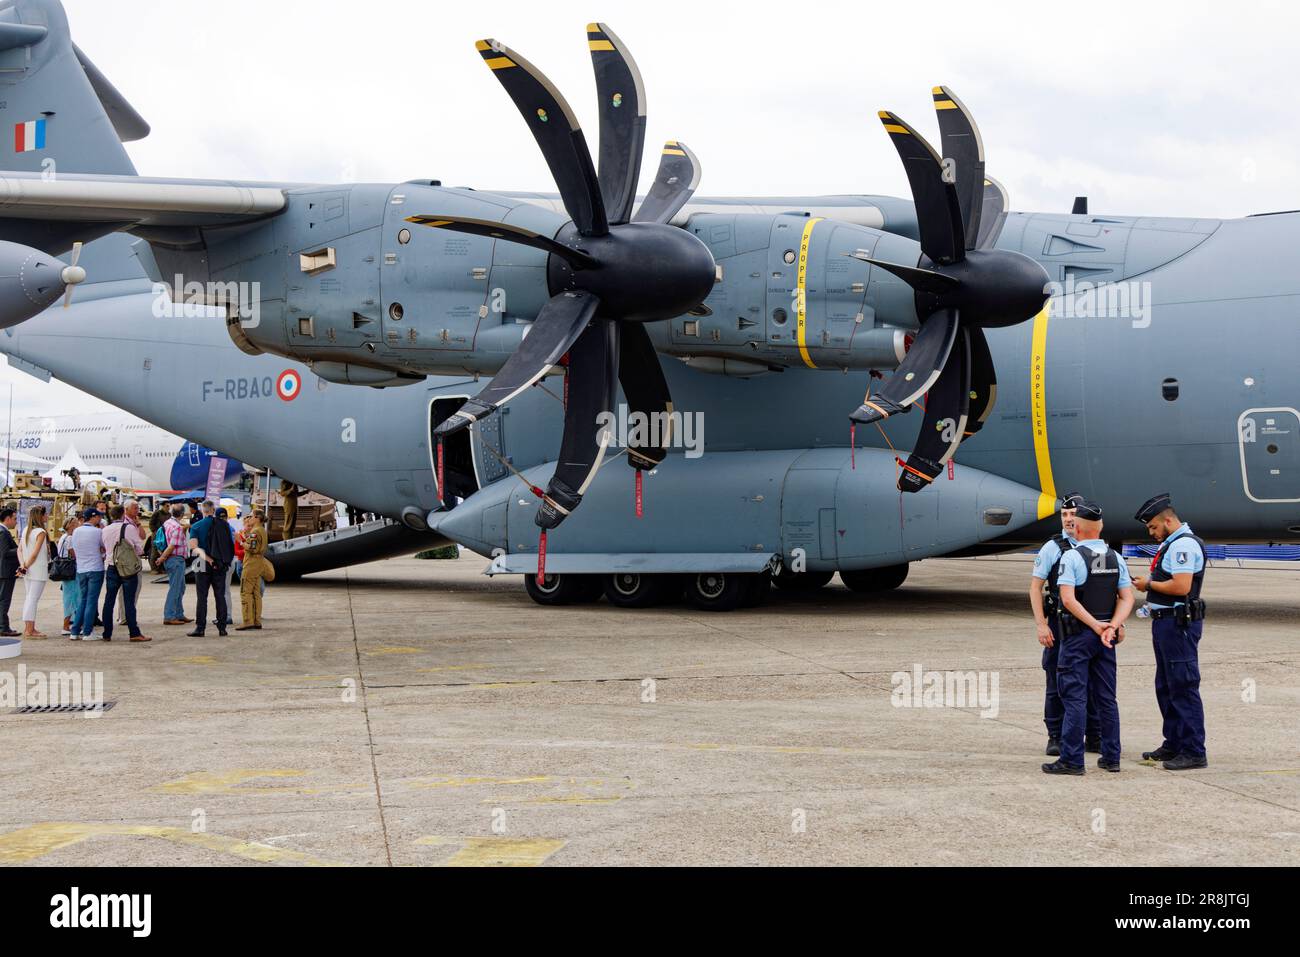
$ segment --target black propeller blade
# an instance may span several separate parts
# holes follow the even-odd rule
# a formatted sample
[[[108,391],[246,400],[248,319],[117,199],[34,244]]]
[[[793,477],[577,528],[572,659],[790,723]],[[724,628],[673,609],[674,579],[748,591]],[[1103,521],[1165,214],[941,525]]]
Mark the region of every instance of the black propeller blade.
[[[643,413],[647,422],[657,422],[660,415],[669,429],[673,406],[668,386],[656,351],[643,324],[625,324],[621,330],[620,345],[619,378],[630,414]],[[630,434],[627,443],[628,464],[639,470],[654,469],[666,456],[666,448],[670,435],[666,433],[646,437],[647,441],[640,441],[638,436]],[[658,445],[648,442],[651,437],[660,438]]]
[[[619,39],[603,24],[588,25],[588,44],[596,77],[601,126],[600,169],[597,175],[581,127],[561,94],[539,70],[497,41],[480,41],[476,46],[527,122],[553,174],[571,220],[551,238],[514,226],[453,216],[423,215],[409,217],[408,222],[524,244],[549,252],[547,276],[552,298],[540,312],[527,337],[486,388],[434,431],[443,436],[467,427],[533,385],[568,353],[568,398],[560,459],[535,521],[545,529],[559,524],[576,506],[604,457],[605,441],[598,438],[597,416],[612,409],[614,381],[621,379],[633,409],[650,413],[671,409],[671,402],[656,352],[639,323],[669,319],[693,309],[711,293],[716,269],[710,250],[692,234],[667,224],[693,193],[699,179],[699,163],[682,143],[669,142],[655,184],[640,210],[631,215],[644,145],[645,95],[638,68]],[[629,448],[629,462],[638,470],[651,468],[665,457],[662,447]]]
[[[970,345],[970,399],[969,412],[964,438],[969,438],[981,430],[995,405],[997,394],[996,370],[984,331],[976,326],[968,326],[966,330]]]
[[[596,173],[584,135],[574,113],[559,92],[540,70],[496,40],[478,40],[476,47],[518,108],[540,148],[558,188],[567,211],[583,236],[604,236],[609,232],[607,216]]]
[[[507,240],[539,249],[560,257],[575,269],[591,269],[598,265],[597,260],[581,250],[563,244],[553,239],[516,225],[464,217],[443,217],[424,215],[407,216],[408,222],[434,228],[446,229],[490,238]]]
[[[903,163],[915,204],[922,252],[933,262],[941,265],[959,262],[964,258],[965,234],[955,180],[950,180],[942,159],[924,138],[898,117],[887,111],[880,111],[879,116]]]
[[[643,156],[646,124],[646,101],[642,79],[633,59],[616,35],[604,23],[592,23],[587,25],[588,43],[596,80],[600,124],[598,177],[602,197],[611,225],[630,221]]]
[[[956,309],[946,308],[934,313],[924,322],[899,366],[877,394],[866,398],[862,406],[849,416],[852,421],[868,424],[909,410],[912,405],[934,386],[944,370],[959,334],[959,314]]]
[[[978,129],[966,108],[946,86],[936,86],[932,91],[941,134],[941,147],[946,176],[953,181],[964,226],[965,249],[976,249],[981,221],[984,195],[985,165],[983,145]]]
[[[962,440],[967,421],[969,406],[970,347],[968,330],[959,330],[942,371],[926,399],[923,421],[914,449],[903,466],[898,482],[899,491],[918,491],[932,482],[955,453]]]
[[[1009,196],[1005,188],[996,180],[986,176],[984,183],[980,229],[975,248],[988,249],[995,245],[1007,217],[1009,206]]]
[[[554,528],[576,508],[591,481],[599,470],[611,438],[608,431],[596,429],[598,416],[612,409],[619,356],[618,351],[619,325],[611,320],[597,319],[588,326],[569,351],[564,428],[557,465],[535,519],[537,524],[544,529]]]
[[[677,141],[668,141],[664,146],[655,180],[634,217],[634,222],[651,222],[667,224],[688,201],[695,191],[700,180],[701,168],[695,156],[684,144]]]
[[[493,412],[537,382],[557,365],[582,334],[596,313],[599,301],[595,296],[581,291],[561,293],[551,298],[542,308],[523,341],[485,388],[435,429],[435,435],[453,434]]]
[[[993,248],[1006,216],[1006,194],[1000,185],[984,176],[985,161],[981,136],[967,108],[945,87],[934,87],[933,95],[941,132],[942,157],[915,130],[890,111],[878,114],[905,167],[915,204],[922,256],[917,264],[895,264],[854,256],[897,275],[913,288],[921,327],[908,354],[878,394],[869,397],[850,417],[853,422],[872,423],[907,410],[928,391],[925,422],[898,486],[903,491],[916,491],[928,485],[966,436],[975,434],[987,420],[996,398],[996,375],[983,328],[1014,325],[1032,319],[1047,301],[1047,274],[1039,264],[1020,254]]]

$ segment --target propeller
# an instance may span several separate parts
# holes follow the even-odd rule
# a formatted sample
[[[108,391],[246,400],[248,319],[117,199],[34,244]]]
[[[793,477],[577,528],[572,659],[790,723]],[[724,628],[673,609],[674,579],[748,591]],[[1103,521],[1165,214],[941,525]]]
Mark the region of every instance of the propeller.
[[[631,412],[671,413],[671,400],[659,360],[642,323],[671,319],[699,305],[711,292],[716,276],[713,255],[697,237],[668,224],[698,186],[701,166],[682,143],[670,140],[664,147],[654,184],[638,210],[633,211],[644,146],[646,119],[645,94],[639,70],[625,46],[605,24],[593,23],[586,28],[598,95],[600,143],[598,171],[577,118],[557,88],[533,65],[497,40],[479,40],[476,47],[529,126],[556,183],[570,221],[549,238],[513,225],[451,216],[419,215],[407,218],[412,223],[529,245],[547,252],[550,300],[542,307],[527,336],[486,388],[434,429],[439,438],[457,432],[492,413],[541,379],[566,357],[567,397],[560,456],[535,520],[544,530],[555,527],[577,506],[603,460],[610,436],[596,428],[597,416],[613,408],[615,379],[621,382]],[[628,447],[628,462],[638,473],[663,461],[665,448],[643,444]]]
[[[63,268],[60,275],[61,281],[66,287],[63,305],[65,309],[69,308],[72,295],[73,287],[84,281],[87,275],[85,269],[78,264],[83,245],[82,241],[75,241],[72,248],[70,264]]]
[[[913,289],[921,326],[908,353],[883,388],[849,416],[854,423],[873,423],[908,411],[929,392],[921,432],[898,480],[900,491],[916,492],[930,484],[964,440],[984,426],[996,400],[996,371],[983,329],[1019,324],[1036,316],[1047,300],[1048,275],[1038,263],[1018,253],[993,248],[1006,218],[1007,194],[1000,184],[986,177],[982,138],[968,110],[946,86],[932,89],[941,135],[942,156],[916,131],[895,114],[884,110],[878,114],[903,163],[915,205],[922,253],[915,266],[876,260],[861,250],[849,255],[896,275]]]

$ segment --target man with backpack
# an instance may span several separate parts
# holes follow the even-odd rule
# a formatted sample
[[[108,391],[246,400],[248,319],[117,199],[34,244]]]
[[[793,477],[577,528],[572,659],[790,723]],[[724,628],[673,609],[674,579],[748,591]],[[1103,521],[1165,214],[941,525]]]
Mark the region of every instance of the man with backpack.
[[[125,518],[125,509],[121,504],[110,506],[110,524],[102,530],[103,548],[107,558],[105,574],[106,592],[102,613],[104,641],[110,641],[114,624],[114,608],[119,590],[121,591],[127,627],[131,642],[149,642],[151,638],[142,634],[138,625],[135,607],[140,578],[144,545],[138,526]]]
[[[225,578],[226,570],[234,560],[234,539],[224,508],[217,508],[214,515],[205,513],[203,518],[191,526],[188,541],[191,551],[197,554],[195,579],[197,595],[195,629],[187,634],[191,637],[204,637],[207,618],[207,596],[210,589],[215,599],[218,634],[223,637],[228,636],[227,627],[229,619]]]

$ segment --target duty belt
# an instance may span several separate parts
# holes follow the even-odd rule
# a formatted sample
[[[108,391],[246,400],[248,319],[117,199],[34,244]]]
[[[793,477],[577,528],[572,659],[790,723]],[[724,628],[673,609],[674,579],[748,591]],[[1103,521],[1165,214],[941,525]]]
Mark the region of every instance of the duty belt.
[[[1152,608],[1150,615],[1152,620],[1175,618],[1182,624],[1205,619],[1206,609],[1205,602],[1200,599],[1194,599],[1188,603],[1169,608]]]

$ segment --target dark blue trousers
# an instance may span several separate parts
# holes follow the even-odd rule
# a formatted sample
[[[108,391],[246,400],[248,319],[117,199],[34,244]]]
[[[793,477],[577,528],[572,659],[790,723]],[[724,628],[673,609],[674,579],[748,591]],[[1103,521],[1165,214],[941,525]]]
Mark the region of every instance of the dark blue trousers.
[[[1199,691],[1200,679],[1198,648],[1202,633],[1203,621],[1195,621],[1181,627],[1174,617],[1152,620],[1153,644],[1156,662],[1155,691],[1163,722],[1163,748],[1199,757],[1205,755],[1204,709]]]
[[[1061,761],[1072,766],[1083,766],[1085,754],[1085,731],[1089,699],[1094,698],[1097,705],[1102,758],[1109,761],[1118,761],[1121,753],[1119,712],[1116,697],[1116,680],[1117,674],[1115,650],[1104,646],[1098,636],[1089,629],[1078,634],[1065,637],[1059,654],[1057,683],[1064,710],[1061,739]]]
[[[1042,666],[1046,675],[1046,685],[1044,707],[1044,721],[1049,737],[1059,738],[1061,734],[1064,709],[1058,689],[1058,664],[1062,638],[1056,616],[1052,615],[1047,619],[1055,642],[1051,648],[1044,648],[1042,654]],[[1090,686],[1087,704],[1086,735],[1088,739],[1097,739],[1101,733],[1095,692]]]

